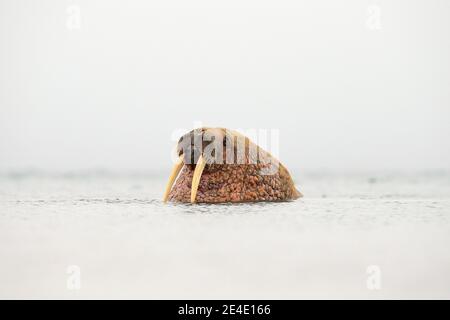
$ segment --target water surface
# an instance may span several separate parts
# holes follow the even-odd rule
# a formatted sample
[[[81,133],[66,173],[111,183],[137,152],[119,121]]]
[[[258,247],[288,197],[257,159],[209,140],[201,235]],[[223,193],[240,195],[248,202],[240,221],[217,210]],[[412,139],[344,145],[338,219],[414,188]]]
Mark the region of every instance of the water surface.
[[[303,176],[298,187],[306,196],[296,202],[225,205],[163,205],[160,200],[166,179],[147,175],[73,174],[59,175],[37,174],[3,174],[0,179],[0,298],[312,298],[450,298],[450,175],[441,173],[399,175],[355,175],[311,174]],[[75,291],[67,287],[68,266],[79,266],[81,273],[81,288]],[[373,290],[367,283],[372,274],[371,265],[380,270],[379,286]]]

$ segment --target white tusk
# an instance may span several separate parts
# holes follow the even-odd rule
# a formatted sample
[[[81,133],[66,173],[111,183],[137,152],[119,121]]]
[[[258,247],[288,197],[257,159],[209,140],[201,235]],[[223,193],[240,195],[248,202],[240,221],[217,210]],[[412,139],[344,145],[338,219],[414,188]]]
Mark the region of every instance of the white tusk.
[[[183,156],[181,155],[177,160],[177,161],[174,166],[170,175],[163,198],[163,202],[167,202],[171,189],[178,175],[184,164],[183,161]]]
[[[202,173],[206,165],[206,161],[202,155],[200,155],[197,162],[195,170],[193,174],[191,190],[191,203],[195,202],[199,184]]]

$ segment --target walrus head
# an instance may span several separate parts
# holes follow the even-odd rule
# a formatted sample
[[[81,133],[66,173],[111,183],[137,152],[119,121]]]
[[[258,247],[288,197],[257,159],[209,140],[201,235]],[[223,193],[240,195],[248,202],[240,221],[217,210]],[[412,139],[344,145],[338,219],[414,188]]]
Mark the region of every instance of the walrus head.
[[[235,131],[222,128],[209,128],[203,127],[189,132],[182,136],[177,145],[178,159],[173,168],[163,197],[163,201],[194,203],[254,202],[259,201],[285,201],[297,199],[303,195],[297,190],[287,169],[276,159],[272,155],[255,144],[248,138]]]

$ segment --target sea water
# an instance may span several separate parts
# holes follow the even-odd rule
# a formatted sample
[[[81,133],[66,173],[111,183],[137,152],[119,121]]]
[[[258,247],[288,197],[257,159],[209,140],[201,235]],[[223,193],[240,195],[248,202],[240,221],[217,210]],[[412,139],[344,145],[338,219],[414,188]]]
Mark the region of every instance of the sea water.
[[[208,299],[225,298],[241,299],[354,298],[450,298],[450,176],[447,172],[400,174],[306,174],[298,179],[298,189],[306,196],[295,202],[209,205],[164,204],[160,201],[166,181],[164,177],[145,174],[74,173],[69,174],[17,173],[0,175],[0,298],[61,298],[65,299],[94,298]]]

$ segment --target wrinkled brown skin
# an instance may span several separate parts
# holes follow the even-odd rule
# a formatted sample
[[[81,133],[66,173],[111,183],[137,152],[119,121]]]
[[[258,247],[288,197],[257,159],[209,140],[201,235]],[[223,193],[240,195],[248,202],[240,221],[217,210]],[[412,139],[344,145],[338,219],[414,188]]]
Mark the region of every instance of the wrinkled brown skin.
[[[302,194],[296,189],[293,181],[287,169],[267,152],[256,146],[245,136],[245,160],[243,164],[218,164],[211,160],[207,164],[201,177],[196,198],[196,203],[228,203],[271,201],[288,201],[300,198]],[[187,159],[169,195],[169,201],[174,202],[190,203],[192,178],[199,154],[195,156],[193,151],[190,155],[184,155],[185,159],[191,155],[191,165]],[[238,132],[226,131],[222,128],[198,128],[202,134],[211,133],[223,140],[224,150],[224,160],[226,156],[225,147],[231,138],[235,142],[238,137],[243,137]],[[254,158],[249,151],[249,145],[256,147],[259,152],[256,163],[249,160]],[[182,154],[181,146],[194,131],[191,131],[182,137],[178,145],[179,155]],[[271,174],[264,174],[264,168],[269,168],[273,163],[277,165]]]

